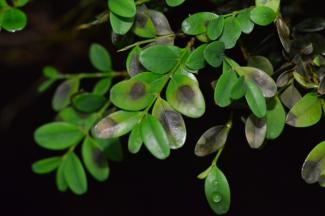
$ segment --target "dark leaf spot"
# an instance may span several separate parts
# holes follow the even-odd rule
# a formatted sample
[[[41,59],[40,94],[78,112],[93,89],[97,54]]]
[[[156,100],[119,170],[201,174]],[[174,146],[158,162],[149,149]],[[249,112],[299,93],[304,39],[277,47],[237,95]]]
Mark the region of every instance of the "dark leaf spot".
[[[166,131],[166,132],[170,133],[175,128],[183,126],[182,123],[182,119],[180,114],[174,111],[170,110],[164,110],[160,115],[160,122],[161,122],[163,126]]]
[[[133,100],[137,100],[145,95],[145,86],[144,84],[140,82],[136,82],[132,87],[130,92],[130,96]]]
[[[107,162],[104,154],[101,150],[97,149],[93,149],[92,152],[92,159],[99,168],[102,168],[106,166]]]
[[[191,87],[192,86],[186,85],[180,87],[179,88],[176,93],[176,98],[180,101],[184,103],[191,103],[193,100],[195,96],[195,93]]]

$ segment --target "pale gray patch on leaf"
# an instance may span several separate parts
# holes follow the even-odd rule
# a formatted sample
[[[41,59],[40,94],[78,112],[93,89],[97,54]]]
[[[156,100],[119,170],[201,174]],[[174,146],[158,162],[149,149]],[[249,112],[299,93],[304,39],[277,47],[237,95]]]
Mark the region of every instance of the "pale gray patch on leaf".
[[[134,100],[138,100],[139,99],[145,95],[145,86],[144,84],[140,82],[136,82],[131,88],[130,93],[129,93],[131,98]]]
[[[96,125],[93,129],[93,131],[92,131],[95,137],[102,139],[105,139],[110,138],[113,136],[116,129],[115,126],[116,126],[116,122],[112,119],[108,117],[107,117],[103,119],[98,123]]]
[[[177,89],[176,96],[179,101],[186,103],[190,103],[194,100],[195,94],[195,93],[191,87],[192,86],[186,85],[182,86],[181,86]]]
[[[162,36],[160,35],[165,35],[173,33],[173,31],[172,31],[167,18],[166,18],[164,14],[158,11],[152,10],[150,10],[150,9],[146,11],[146,13],[151,19],[156,29],[157,33],[157,35]]]
[[[287,108],[291,109],[302,97],[298,90],[297,90],[293,84],[292,84],[282,93],[280,97],[282,102]]]
[[[264,141],[266,136],[267,128],[266,122],[264,118],[258,118],[253,115],[252,115],[247,118],[245,126],[245,130],[246,138],[251,148],[260,148],[262,145]]]
[[[318,162],[312,161],[306,161],[303,165],[301,173],[302,178],[304,179],[306,183],[310,184],[315,183],[319,180],[321,172],[321,170]]]

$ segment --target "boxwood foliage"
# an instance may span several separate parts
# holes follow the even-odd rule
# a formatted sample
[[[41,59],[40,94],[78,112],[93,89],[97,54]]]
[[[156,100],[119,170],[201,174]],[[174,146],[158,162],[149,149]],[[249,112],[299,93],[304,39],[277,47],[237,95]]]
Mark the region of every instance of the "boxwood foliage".
[[[198,140],[194,152],[199,157],[214,155],[212,162],[197,178],[205,180],[204,189],[207,201],[213,212],[217,214],[224,214],[229,211],[231,200],[231,189],[226,177],[217,163],[231,133],[233,118],[241,117],[245,125],[243,129],[249,146],[254,149],[261,148],[267,141],[279,138],[286,124],[293,127],[308,127],[314,125],[320,121],[325,110],[325,79],[324,38],[316,33],[325,30],[325,20],[318,18],[307,19],[293,27],[289,27],[281,14],[280,0],[256,0],[254,5],[237,10],[226,12],[201,11],[185,17],[179,29],[172,29],[162,9],[180,6],[186,0],[166,0],[164,5],[157,5],[149,0],[108,0],[106,11],[113,42],[119,48],[119,37],[135,35],[119,52],[129,52],[125,61],[125,71],[115,71],[110,55],[103,45],[95,43],[90,46],[89,59],[95,70],[93,73],[83,73],[65,74],[50,66],[46,66],[43,71],[46,81],[38,88],[41,93],[56,84],[52,105],[57,114],[54,121],[43,125],[36,129],[34,136],[38,145],[51,151],[56,155],[35,162],[32,166],[33,171],[39,174],[56,172],[56,184],[59,191],[71,190],[75,194],[84,194],[87,190],[87,176],[91,176],[99,181],[105,181],[110,175],[109,165],[111,161],[121,161],[123,156],[121,144],[118,137],[129,136],[127,148],[132,154],[147,150],[155,158],[163,160],[171,156],[174,151],[186,145],[187,131],[184,117],[199,118],[204,115],[206,108],[206,100],[213,100],[216,105],[229,111],[229,120],[222,125],[211,125]],[[251,34],[256,26],[262,28],[268,25],[274,25],[283,48],[284,59],[279,63],[258,53],[249,53],[239,41],[242,35]],[[321,186],[325,186],[325,160],[324,141],[312,150],[303,166],[302,177],[308,183],[319,182]],[[4,0],[0,0],[0,26],[9,31],[21,29],[26,25],[25,15],[17,8],[23,5],[25,1],[15,1],[15,7],[8,6]],[[213,83],[213,98],[205,98],[196,75],[207,68],[214,69],[216,79]],[[228,55],[227,50],[240,46],[246,63],[241,65]],[[95,80],[93,88],[85,90],[82,85],[85,78]],[[185,46],[180,46],[174,41],[178,36],[189,40]],[[223,1],[212,1],[219,5]],[[254,38],[257,43],[263,39]]]

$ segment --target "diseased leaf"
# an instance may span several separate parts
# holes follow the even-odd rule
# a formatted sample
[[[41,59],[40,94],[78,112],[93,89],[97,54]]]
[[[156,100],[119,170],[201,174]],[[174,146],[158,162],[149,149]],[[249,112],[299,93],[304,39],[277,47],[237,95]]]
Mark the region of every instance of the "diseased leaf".
[[[133,111],[137,111],[146,108],[153,99],[153,93],[150,91],[149,86],[147,83],[137,80],[131,80],[133,79],[129,80],[122,81],[113,86],[110,92],[110,98],[113,104],[118,107],[122,109]]]
[[[294,105],[288,114],[286,119],[286,123],[292,126],[297,127],[307,127],[311,126],[315,124],[321,119],[322,113],[321,101],[315,93],[311,92],[312,93],[308,93],[300,100]]]
[[[170,150],[168,138],[161,123],[154,117],[150,115],[146,115],[148,116],[145,116],[141,124],[141,134],[143,141],[145,145],[152,155],[159,159],[165,159],[169,156],[170,152]]]
[[[107,179],[109,175],[109,169],[108,164],[103,151],[94,141],[91,137],[86,137],[82,145],[81,151],[82,153],[82,158],[85,166],[88,171],[95,179],[99,181],[103,181]]]
[[[314,147],[307,157],[304,163],[301,171],[301,175],[303,179],[304,179],[306,183],[310,184],[318,182],[320,183],[322,187],[324,187],[325,171],[325,140]]]
[[[292,71],[287,71],[283,73],[277,78],[276,84],[278,88],[279,86],[280,88],[285,86],[288,85],[293,78],[293,74]]]
[[[151,17],[144,12],[137,12],[134,25],[133,27],[133,31],[137,36],[145,38],[151,38],[155,37],[156,33],[156,30],[153,22],[151,19]]]
[[[66,160],[64,164],[63,173],[64,171],[64,177],[69,187],[75,194],[79,195],[84,194],[87,190],[87,180],[85,172],[81,162],[77,155],[73,152],[72,152],[68,154],[64,160]]]
[[[159,36],[166,35],[174,33],[173,32],[171,28],[168,20],[164,14],[159,11],[148,9],[147,11],[146,9],[146,14],[150,17],[154,25],[156,30],[156,34]]]
[[[264,118],[258,118],[253,115],[251,115],[247,118],[245,126],[245,132],[246,138],[251,148],[252,148],[256,149],[261,147],[266,137],[267,130],[267,126],[266,122]]]
[[[225,176],[220,169],[215,166],[213,166],[210,171],[208,176],[205,180],[205,194],[210,207],[215,213],[219,215],[227,213],[229,210],[231,201],[230,197],[231,197],[229,184]]]
[[[305,32],[316,32],[321,31],[325,29],[325,19],[318,17],[310,17],[312,18],[308,18],[297,24],[295,27],[298,31]]]
[[[273,73],[273,66],[271,62],[266,57],[262,56],[250,56],[248,60],[248,66],[257,68],[265,72],[269,75],[271,76]]]
[[[111,114],[104,118],[96,124],[92,131],[94,136],[100,139],[106,139],[119,137],[126,134],[131,131],[141,118],[141,112],[132,112],[122,111],[118,111]]]
[[[276,84],[272,78],[265,72],[257,68],[251,67],[237,67],[236,69],[237,73],[243,76],[245,76],[246,79],[251,81],[253,82],[261,89],[264,96],[265,97],[269,98],[274,96],[277,92],[277,88]]]
[[[52,106],[55,111],[59,111],[63,109],[69,105],[71,97],[79,90],[79,86],[80,82],[79,79],[69,79],[60,84],[56,90],[52,99]]]
[[[37,144],[43,147],[44,148],[52,150],[61,150],[67,148],[80,142],[84,135],[82,131],[76,126],[68,123],[62,122],[52,122],[54,123],[50,123],[43,125],[36,130],[34,134],[34,138]]]
[[[286,107],[290,109],[300,100],[301,100],[302,96],[301,95],[294,85],[295,84],[292,84],[288,87],[287,87],[285,91],[284,90],[280,97],[282,102]]]
[[[165,131],[169,141],[169,145],[171,149],[176,149],[180,148],[185,144],[186,136],[186,128],[184,120],[182,116],[182,115],[177,112],[164,100],[160,98],[159,97],[153,108],[152,115],[158,119],[163,127]]]
[[[215,152],[220,149],[224,146],[227,140],[230,128],[225,125],[219,125],[211,128],[204,132],[199,139],[195,147],[195,154],[198,156],[203,157],[210,154]]]
[[[173,76],[169,83],[167,87],[166,93],[166,97],[169,104],[177,111],[181,113],[186,116],[193,118],[197,118],[203,115],[205,111],[205,101],[200,89],[196,82],[187,76],[182,74],[178,74]]]
[[[137,46],[130,51],[130,52],[127,58],[126,65],[127,71],[131,78],[139,73],[140,73],[145,71],[144,67],[141,64],[139,58],[139,56],[141,52],[141,48]]]

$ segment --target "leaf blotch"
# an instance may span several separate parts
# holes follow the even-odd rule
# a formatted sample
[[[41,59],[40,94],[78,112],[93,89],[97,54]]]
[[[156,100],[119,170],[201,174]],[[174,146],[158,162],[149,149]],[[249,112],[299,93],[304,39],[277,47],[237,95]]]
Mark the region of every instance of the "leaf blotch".
[[[102,120],[94,127],[93,132],[94,136],[98,138],[107,139],[105,138],[110,138],[114,135],[116,123],[113,119],[109,118],[105,118]]]
[[[144,84],[140,82],[136,82],[132,87],[130,92],[130,96],[133,100],[137,100],[139,99],[145,95],[145,86]]]
[[[306,181],[306,183],[310,184],[315,183],[320,179],[321,170],[319,165],[320,164],[314,161],[306,161],[303,166],[301,176],[302,174],[302,178]]]
[[[176,93],[176,98],[180,101],[184,103],[191,103],[193,100],[195,96],[195,93],[191,87],[192,86],[186,85],[179,87]]]

